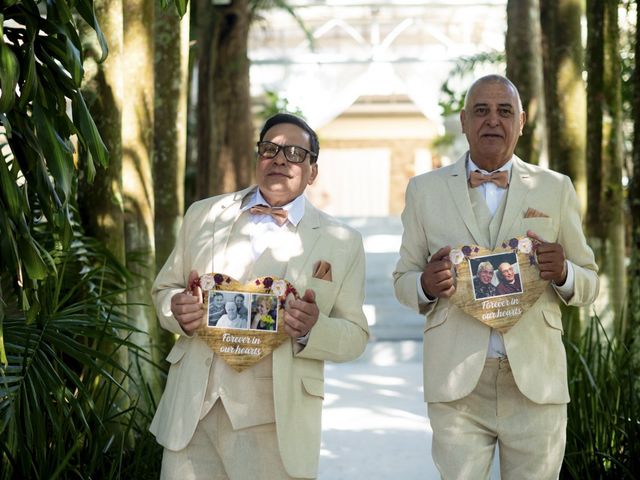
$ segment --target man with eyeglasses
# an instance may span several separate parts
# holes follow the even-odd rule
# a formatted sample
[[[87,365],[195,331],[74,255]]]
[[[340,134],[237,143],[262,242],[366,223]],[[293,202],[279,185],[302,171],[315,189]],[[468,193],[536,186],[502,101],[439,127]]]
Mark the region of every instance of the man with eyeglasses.
[[[150,429],[164,448],[161,479],[287,479],[316,477],[319,459],[322,403],[324,392],[324,361],[346,362],[355,359],[363,352],[369,337],[367,322],[363,312],[364,290],[364,250],[360,234],[314,207],[302,194],[317,176],[319,145],[316,133],[298,116],[280,113],[268,119],[261,130],[257,146],[256,185],[235,193],[226,194],[196,202],[187,210],[176,246],[155,281],[152,292],[161,325],[180,337],[167,358],[171,364],[166,388]],[[198,287],[188,290],[202,273],[223,273],[244,283],[258,277],[269,276],[287,279],[302,296],[285,306],[282,327],[291,338],[252,367],[238,373],[214,355],[212,350],[193,333],[202,323],[202,293]]]

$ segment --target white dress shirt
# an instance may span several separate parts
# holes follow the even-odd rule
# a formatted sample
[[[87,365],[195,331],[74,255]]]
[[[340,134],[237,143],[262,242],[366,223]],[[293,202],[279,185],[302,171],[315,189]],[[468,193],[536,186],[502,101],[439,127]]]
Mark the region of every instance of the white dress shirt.
[[[270,214],[255,214],[251,215],[251,221],[253,225],[250,232],[251,248],[254,261],[261,256],[269,245],[280,245],[288,243],[288,237],[295,234],[296,227],[304,215],[305,203],[305,199],[304,195],[300,195],[291,202],[281,207],[288,212],[288,219],[281,227]],[[261,205],[265,205],[270,206],[263,196],[258,188],[254,194],[245,205],[242,206],[241,212],[247,211],[254,206]]]
[[[288,214],[287,220],[283,225],[279,225],[271,215],[265,214],[251,214],[251,221],[253,226],[250,230],[251,253],[255,262],[270,245],[288,244],[290,236],[296,235],[296,229],[304,214],[306,200],[304,195],[300,195],[290,202],[282,207]],[[254,206],[261,205],[271,206],[262,195],[258,187],[254,194],[245,205],[242,206],[241,212],[247,211]],[[297,338],[297,342],[306,346],[310,332],[303,336]]]

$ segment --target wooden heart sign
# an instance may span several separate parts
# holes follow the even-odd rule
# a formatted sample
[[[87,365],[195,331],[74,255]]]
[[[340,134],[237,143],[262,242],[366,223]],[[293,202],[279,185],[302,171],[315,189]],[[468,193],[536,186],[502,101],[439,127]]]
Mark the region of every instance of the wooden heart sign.
[[[546,288],[549,281],[540,279],[536,253],[537,243],[526,237],[517,237],[503,243],[501,247],[493,251],[474,245],[467,245],[451,250],[449,257],[454,266],[456,281],[456,291],[450,301],[470,315],[489,326],[504,333],[508,331],[537,300]]]
[[[237,371],[241,371],[255,364],[289,338],[283,327],[283,315],[286,302],[299,296],[294,287],[285,280],[272,277],[262,277],[243,284],[223,274],[217,273],[201,275],[198,283],[202,290],[205,309],[203,316],[203,324],[196,332],[206,342],[213,351]]]

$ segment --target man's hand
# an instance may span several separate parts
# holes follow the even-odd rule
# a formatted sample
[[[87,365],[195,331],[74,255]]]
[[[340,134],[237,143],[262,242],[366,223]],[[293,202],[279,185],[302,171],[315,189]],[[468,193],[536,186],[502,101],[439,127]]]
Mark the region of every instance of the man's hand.
[[[539,242],[536,251],[538,264],[540,271],[540,277],[545,280],[553,281],[557,286],[561,286],[565,283],[567,275],[566,259],[562,245],[555,243],[551,243],[547,242],[531,230],[528,230],[526,235],[535,241]]]
[[[284,315],[284,328],[286,333],[295,339],[305,336],[317,322],[319,314],[319,310],[315,302],[315,293],[312,289],[307,289],[302,298],[291,300],[285,308]]]
[[[431,258],[421,275],[421,283],[424,293],[433,298],[450,298],[455,292],[454,278],[452,272],[452,264],[448,257],[451,250],[451,246],[446,246],[437,251]]]
[[[190,286],[194,285],[199,276],[197,271],[191,271],[189,275],[188,287],[182,292],[174,295],[171,299],[171,311],[178,322],[187,335],[191,335],[202,323],[203,315],[203,299],[201,287],[196,286],[189,290]]]

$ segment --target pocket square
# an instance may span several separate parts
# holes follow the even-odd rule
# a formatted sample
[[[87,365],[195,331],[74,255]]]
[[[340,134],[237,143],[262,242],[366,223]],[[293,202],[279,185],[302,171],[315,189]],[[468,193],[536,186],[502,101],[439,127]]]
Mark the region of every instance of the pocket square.
[[[328,281],[332,281],[331,265],[327,261],[320,260],[314,264],[313,272],[312,276],[319,279]]]
[[[542,212],[533,208],[528,208],[524,215],[524,218],[548,218],[549,216]]]

